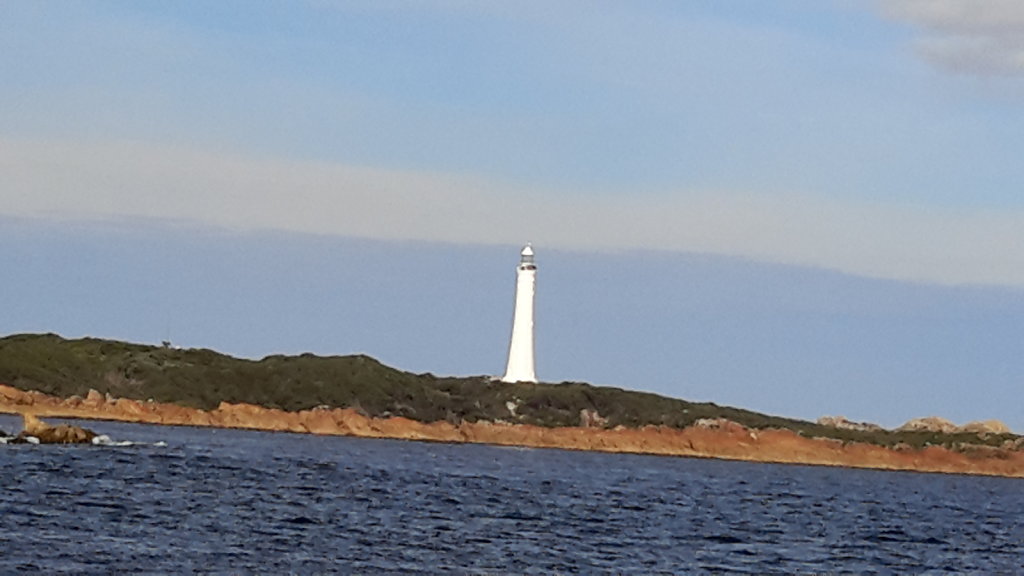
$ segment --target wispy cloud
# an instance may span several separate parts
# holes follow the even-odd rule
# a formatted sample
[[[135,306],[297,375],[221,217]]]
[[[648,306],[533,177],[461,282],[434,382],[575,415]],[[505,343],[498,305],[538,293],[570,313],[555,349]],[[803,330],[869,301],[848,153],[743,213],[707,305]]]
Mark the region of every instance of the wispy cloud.
[[[68,141],[25,141],[0,138],[0,213],[11,216],[75,219],[139,218],[187,221],[234,229],[272,229],[373,238],[507,244],[530,240],[554,247],[588,250],[651,249],[728,254],[769,261],[825,267],[862,275],[943,283],[987,283],[1024,286],[1024,254],[1015,248],[1024,245],[1024,213],[952,210],[849,202],[799,196],[766,196],[736,191],[682,190],[658,196],[558,194],[518,189],[509,184],[455,174],[389,170],[362,166],[282,160],[128,142],[100,144]]]
[[[918,51],[929,61],[939,66],[956,72],[983,75],[1024,75],[1024,3],[1017,0],[880,0],[884,11],[891,17],[911,24],[922,30],[923,34],[917,41]]]

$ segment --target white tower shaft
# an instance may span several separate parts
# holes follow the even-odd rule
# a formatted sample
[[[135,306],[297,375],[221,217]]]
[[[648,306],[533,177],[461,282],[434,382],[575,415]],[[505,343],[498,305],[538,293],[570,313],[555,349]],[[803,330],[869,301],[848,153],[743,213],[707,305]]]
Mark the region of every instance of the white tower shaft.
[[[534,352],[534,308],[536,277],[536,269],[532,247],[528,245],[521,251],[521,260],[517,270],[517,279],[512,332],[506,372],[502,380],[506,382],[536,382]]]

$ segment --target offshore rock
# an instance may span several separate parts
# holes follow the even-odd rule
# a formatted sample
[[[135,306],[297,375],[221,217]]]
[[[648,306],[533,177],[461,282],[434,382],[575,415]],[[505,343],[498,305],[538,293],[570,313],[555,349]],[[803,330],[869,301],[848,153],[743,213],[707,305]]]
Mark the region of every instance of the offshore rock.
[[[90,430],[76,426],[64,425],[52,426],[40,420],[31,414],[23,413],[24,428],[17,438],[27,442],[29,437],[37,438],[40,444],[84,444],[91,443],[96,434]]]

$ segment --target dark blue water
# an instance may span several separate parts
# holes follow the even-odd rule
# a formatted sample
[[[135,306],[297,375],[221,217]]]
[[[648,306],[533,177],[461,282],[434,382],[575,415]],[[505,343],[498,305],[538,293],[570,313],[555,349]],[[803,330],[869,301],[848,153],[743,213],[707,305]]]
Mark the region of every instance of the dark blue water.
[[[212,573],[217,574],[350,574],[843,573],[1017,573],[1024,562],[1024,482],[1007,479],[754,464],[686,459],[392,441],[91,422],[83,424],[116,439],[168,444],[118,447],[0,445],[0,574]],[[18,430],[15,419],[0,416],[0,430]]]

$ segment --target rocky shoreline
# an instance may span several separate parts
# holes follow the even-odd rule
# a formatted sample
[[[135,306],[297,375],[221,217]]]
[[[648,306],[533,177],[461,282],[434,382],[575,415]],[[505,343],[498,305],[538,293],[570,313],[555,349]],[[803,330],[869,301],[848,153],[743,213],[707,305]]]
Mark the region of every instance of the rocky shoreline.
[[[425,423],[400,417],[370,418],[351,408],[325,408],[291,412],[252,405],[223,403],[216,409],[207,411],[175,405],[108,397],[92,391],[87,397],[60,398],[0,385],[0,412],[48,417],[58,417],[170,425],[229,428],[360,437],[460,443],[479,443],[513,446],[724,459],[731,460],[1014,477],[1024,477],[1024,452],[1017,449],[973,445],[958,451],[936,446],[919,449],[881,446],[822,438],[807,438],[785,429],[749,429],[729,420],[702,421],[685,429],[657,426],[604,428],[600,426],[547,428],[529,425],[487,421],[452,423],[445,421]]]

